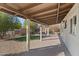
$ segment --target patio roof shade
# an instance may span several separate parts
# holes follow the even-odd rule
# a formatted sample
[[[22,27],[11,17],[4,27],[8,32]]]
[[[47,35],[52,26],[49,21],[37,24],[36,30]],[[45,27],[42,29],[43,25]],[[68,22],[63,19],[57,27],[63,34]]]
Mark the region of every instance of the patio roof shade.
[[[74,4],[72,3],[0,3],[0,11],[1,11],[14,15],[19,16],[25,18],[29,18],[31,20],[42,23],[49,25],[56,24],[56,23],[60,23],[62,21],[66,14],[67,14]]]

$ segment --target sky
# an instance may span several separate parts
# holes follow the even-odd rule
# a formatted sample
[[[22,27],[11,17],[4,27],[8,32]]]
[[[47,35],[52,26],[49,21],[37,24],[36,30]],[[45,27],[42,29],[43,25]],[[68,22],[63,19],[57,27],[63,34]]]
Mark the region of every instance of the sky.
[[[21,18],[22,17],[17,17],[21,23],[22,25],[23,26],[25,19]]]

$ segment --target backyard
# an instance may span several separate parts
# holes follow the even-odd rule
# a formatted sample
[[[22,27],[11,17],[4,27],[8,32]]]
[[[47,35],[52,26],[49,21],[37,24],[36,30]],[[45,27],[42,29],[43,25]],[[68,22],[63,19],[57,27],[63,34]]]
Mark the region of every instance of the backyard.
[[[21,36],[16,38],[10,39],[9,40],[21,41],[26,41],[26,34],[25,36]],[[40,38],[40,36],[36,36],[32,35],[30,36],[30,40],[39,40]],[[43,36],[44,39],[46,36]]]

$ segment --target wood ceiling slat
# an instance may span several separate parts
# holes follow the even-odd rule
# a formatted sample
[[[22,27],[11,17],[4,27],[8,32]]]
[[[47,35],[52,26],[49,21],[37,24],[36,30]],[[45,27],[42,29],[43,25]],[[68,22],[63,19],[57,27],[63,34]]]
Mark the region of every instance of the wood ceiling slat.
[[[46,12],[39,13],[32,15],[35,16],[39,16],[44,14],[45,16],[45,13],[52,13],[56,11],[57,11],[57,7],[56,9],[46,11]],[[62,5],[61,8],[63,7]],[[65,5],[64,3],[63,5]]]
[[[27,6],[27,5],[24,7],[19,9],[18,11],[22,12],[28,9],[32,8],[41,4],[42,3],[34,3],[36,4],[32,3],[31,4]]]
[[[41,19],[44,18],[53,17],[57,15],[58,14],[53,14],[44,16],[40,17],[36,17]],[[64,10],[60,12],[59,13],[59,14],[66,13],[70,10],[70,8],[65,10]]]
[[[55,16],[55,18],[43,19],[39,19],[37,20],[46,21],[47,23],[48,20],[52,22],[53,21],[56,21],[57,18]],[[64,16],[63,14],[59,19],[59,20],[63,18]],[[55,23],[56,23],[57,22],[55,22]]]
[[[56,13],[57,9],[53,9],[55,10],[51,10],[44,12],[38,14],[32,15],[32,17],[36,17],[43,16]]]
[[[50,19],[46,20],[45,21],[43,20],[40,21],[46,23],[50,25],[52,24],[56,24],[56,19]],[[58,23],[60,23],[63,18],[62,16],[61,19],[60,17]]]
[[[42,12],[43,13],[32,14],[33,16],[37,16],[41,14],[41,15],[47,13],[47,12],[50,13],[57,11],[57,7],[56,9],[54,9]],[[62,6],[61,4],[60,11],[62,8],[66,8],[63,6],[69,7],[67,6],[72,6],[69,4],[63,4]]]
[[[20,8],[21,7],[17,5],[13,3],[14,4],[10,3],[9,4],[7,3],[3,3],[6,5],[10,7],[10,8],[14,8],[16,10]]]
[[[49,3],[50,4],[44,3],[46,4],[40,4],[40,5],[30,9],[25,11],[24,14],[26,11],[26,16],[27,14],[31,15],[43,12],[50,10],[55,9],[57,8],[57,4]]]
[[[35,16],[38,18],[44,17],[43,18],[47,17],[52,17],[57,15],[55,11],[54,13],[42,15],[40,16]],[[59,14],[60,14],[68,12],[70,9],[70,8],[67,9],[59,12]],[[51,16],[49,16],[49,15],[50,15]]]
[[[62,4],[62,8],[60,5],[60,11],[65,10],[72,7],[73,5],[73,3],[67,3],[63,5]]]
[[[50,18],[45,18],[41,20],[52,19],[56,18],[58,17],[48,17]],[[64,14],[59,15],[59,19],[61,17],[63,17],[68,13],[64,13]]]

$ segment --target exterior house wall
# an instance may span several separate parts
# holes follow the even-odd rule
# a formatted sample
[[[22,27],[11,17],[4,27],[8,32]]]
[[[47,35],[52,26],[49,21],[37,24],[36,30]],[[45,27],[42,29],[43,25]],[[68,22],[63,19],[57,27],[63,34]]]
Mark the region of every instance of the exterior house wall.
[[[74,55],[79,56],[79,4],[75,4],[71,9],[67,15],[65,17],[61,23],[60,26],[60,31],[61,29],[60,34],[61,36],[63,41],[71,54],[71,55],[76,56]],[[73,19],[74,21],[73,17],[76,16],[76,25],[72,24],[72,32],[71,34],[70,30],[71,32],[70,28],[71,29],[70,25],[70,21],[72,18],[72,22],[73,24]],[[67,25],[66,29],[64,29],[64,22],[63,21],[67,21],[66,25]]]

